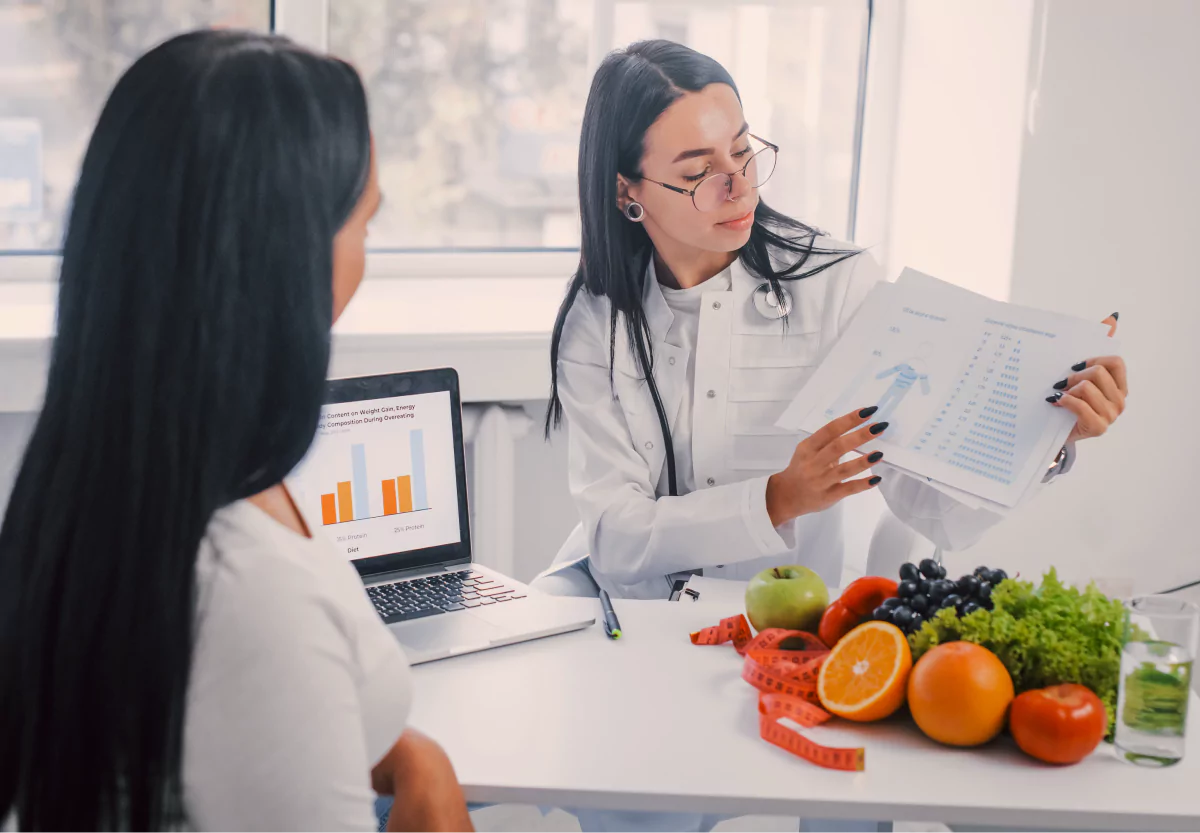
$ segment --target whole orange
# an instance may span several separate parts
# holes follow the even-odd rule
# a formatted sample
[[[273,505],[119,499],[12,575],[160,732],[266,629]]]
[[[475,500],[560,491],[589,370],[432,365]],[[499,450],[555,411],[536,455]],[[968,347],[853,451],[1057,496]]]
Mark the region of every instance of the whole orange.
[[[972,643],[959,641],[939,645],[920,658],[909,675],[907,698],[912,716],[921,730],[933,740],[952,746],[975,746],[988,742],[1002,731],[1010,704],[1014,698],[1014,686],[1008,671],[993,652]]]

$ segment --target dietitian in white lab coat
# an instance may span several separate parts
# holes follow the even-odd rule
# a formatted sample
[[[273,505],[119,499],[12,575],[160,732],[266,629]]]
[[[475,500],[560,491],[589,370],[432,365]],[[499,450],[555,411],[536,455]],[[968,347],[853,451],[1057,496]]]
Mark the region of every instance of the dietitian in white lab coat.
[[[712,60],[677,45],[656,40],[608,56],[593,82],[581,140],[580,206],[583,223],[581,262],[559,314],[552,352],[554,385],[549,424],[561,413],[568,433],[569,486],[582,521],[557,555],[541,586],[560,593],[552,579],[586,574],[616,597],[666,598],[677,575],[702,569],[705,576],[745,579],[772,565],[807,564],[835,587],[841,580],[843,553],[842,501],[878,487],[894,515],[946,551],[969,547],[1001,517],[967,505],[895,469],[873,470],[879,455],[841,457],[886,429],[888,413],[915,382],[920,393],[919,356],[898,369],[891,401],[852,403],[847,415],[810,439],[776,427],[776,421],[845,328],[868,291],[885,276],[873,252],[828,237],[763,203],[759,193],[788,153],[749,126],[731,78]],[[1066,448],[1047,466],[1051,477],[1070,466],[1075,440],[1102,434],[1124,405],[1124,368],[1119,359],[1099,359],[1046,381],[1049,407],[1070,408],[1080,419]],[[660,73],[638,73],[647,62],[660,67]]]

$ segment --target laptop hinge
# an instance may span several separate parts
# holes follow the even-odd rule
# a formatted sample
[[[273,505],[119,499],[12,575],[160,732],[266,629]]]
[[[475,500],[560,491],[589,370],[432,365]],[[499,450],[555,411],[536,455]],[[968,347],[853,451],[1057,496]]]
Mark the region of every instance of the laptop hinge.
[[[360,577],[364,584],[371,584],[382,581],[394,582],[444,572],[456,572],[469,569],[473,566],[469,560],[463,562],[447,563],[417,567],[368,575],[364,575]]]

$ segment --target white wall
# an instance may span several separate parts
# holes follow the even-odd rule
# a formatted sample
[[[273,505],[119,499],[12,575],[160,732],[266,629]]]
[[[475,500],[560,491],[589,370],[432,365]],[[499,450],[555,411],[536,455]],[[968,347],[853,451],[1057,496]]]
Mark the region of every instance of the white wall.
[[[996,530],[965,561],[1011,563],[1031,573],[1045,563],[1057,564],[1074,577],[1109,576],[1133,578],[1139,590],[1161,589],[1200,578],[1200,559],[1194,531],[1200,439],[1190,420],[1199,411],[1200,277],[1194,243],[1200,224],[1200,102],[1195,86],[1200,76],[1200,4],[1194,0],[1052,0],[1036,10],[1030,83],[1037,100],[1032,129],[1026,133],[1020,174],[1011,295],[1015,302],[1100,318],[1116,310],[1131,376],[1128,412],[1109,436],[1082,444],[1077,468],[1012,522]],[[1045,23],[1044,63],[1038,71],[1043,12]]]

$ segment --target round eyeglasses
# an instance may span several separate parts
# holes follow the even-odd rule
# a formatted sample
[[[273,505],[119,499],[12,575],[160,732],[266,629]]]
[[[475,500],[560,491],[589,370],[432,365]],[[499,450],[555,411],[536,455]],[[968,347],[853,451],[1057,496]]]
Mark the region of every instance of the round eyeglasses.
[[[759,188],[769,180],[775,169],[778,151],[778,146],[750,133],[751,138],[764,145],[749,158],[743,168],[732,173],[718,173],[705,178],[693,189],[687,189],[644,177],[645,180],[659,185],[671,191],[691,197],[694,207],[701,212],[709,212],[717,209],[730,198],[733,187],[733,177],[739,174],[746,178],[751,188]]]

